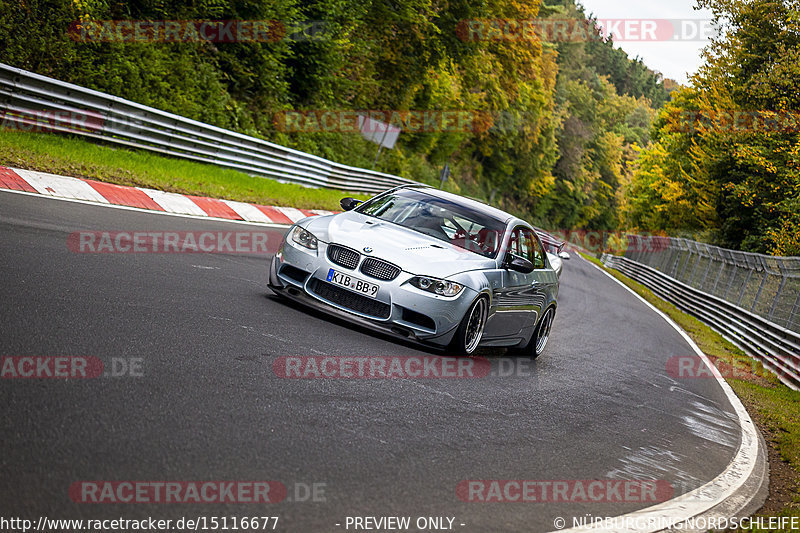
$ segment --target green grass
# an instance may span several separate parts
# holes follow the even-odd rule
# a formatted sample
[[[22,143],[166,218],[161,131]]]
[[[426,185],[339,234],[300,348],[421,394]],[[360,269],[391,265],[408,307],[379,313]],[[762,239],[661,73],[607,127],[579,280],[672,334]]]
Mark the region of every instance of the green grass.
[[[360,195],[329,189],[313,189],[294,184],[285,184],[269,179],[250,176],[244,173],[211,165],[160,156],[146,151],[134,151],[91,143],[79,138],[43,133],[33,133],[2,129],[0,133],[0,165],[97,180],[122,185],[146,187],[165,191],[268,205],[275,205],[309,209],[340,210],[339,201],[344,195],[366,200],[368,195]]]
[[[779,387],[763,390],[764,388],[752,383],[742,381],[737,384],[736,391],[739,396],[748,398],[763,397],[763,404],[759,405],[760,413],[768,422],[776,437],[782,459],[795,467],[800,466],[800,394],[785,387]]]
[[[599,266],[629,287],[672,319],[695,341],[700,349],[714,361],[717,366],[723,368],[727,366],[739,371],[729,374],[743,379],[726,378],[726,380],[741,400],[762,431],[769,446],[775,450],[782,461],[788,465],[791,479],[788,483],[789,501],[782,504],[781,508],[769,515],[776,516],[800,517],[800,392],[791,390],[780,382],[775,375],[768,371],[705,324],[657,296],[643,285],[612,269],[605,268],[597,258],[581,253],[582,257]],[[771,471],[775,471],[775,465],[771,465]],[[747,531],[763,531],[756,528]]]
[[[800,518],[800,486],[798,482],[800,478],[800,394],[782,385],[771,387],[765,387],[758,384],[742,380],[728,380],[734,390],[755,420],[764,435],[767,442],[779,455],[781,460],[791,467],[791,481],[787,490],[790,495],[791,500],[771,513],[762,513],[763,516],[783,516]],[[774,483],[775,465],[771,464],[770,483]],[[746,532],[777,531],[753,527]]]

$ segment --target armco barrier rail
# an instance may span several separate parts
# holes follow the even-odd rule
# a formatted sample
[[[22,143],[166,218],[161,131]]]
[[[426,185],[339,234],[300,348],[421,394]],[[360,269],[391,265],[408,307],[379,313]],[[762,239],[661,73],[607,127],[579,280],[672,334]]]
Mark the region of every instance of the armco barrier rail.
[[[800,334],[800,257],[779,257],[727,249],[681,238],[633,235],[629,233],[625,257],[650,266],[692,287],[720,298],[795,332]]]
[[[235,169],[250,174],[303,185],[370,193],[377,193],[389,188],[415,182],[401,177],[343,165],[256,138],[206,124],[103,93],[36,74],[0,63],[0,114],[3,126],[32,131],[44,131],[80,135],[89,139]]]
[[[651,289],[655,293],[684,311],[695,316],[720,333],[750,356],[759,361],[778,376],[780,380],[792,389],[800,390],[800,335],[771,322],[745,309],[725,300],[692,287],[649,266],[625,257],[603,254],[602,259],[603,263],[610,268],[614,268]]]

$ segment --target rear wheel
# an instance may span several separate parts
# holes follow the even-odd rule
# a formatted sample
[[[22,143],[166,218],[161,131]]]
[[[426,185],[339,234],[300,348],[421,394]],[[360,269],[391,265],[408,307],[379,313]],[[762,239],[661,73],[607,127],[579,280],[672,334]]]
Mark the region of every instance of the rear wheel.
[[[482,338],[488,315],[489,304],[487,298],[483,297],[478,297],[464,316],[458,327],[450,347],[460,353],[470,355],[475,352]]]
[[[528,343],[523,347],[511,350],[512,354],[529,356],[534,359],[540,356],[544,351],[548,342],[555,313],[554,307],[548,307],[535,329],[533,334]]]
[[[534,337],[536,343],[533,350],[532,357],[536,358],[543,353],[549,339],[555,312],[551,306],[545,313],[537,329]]]

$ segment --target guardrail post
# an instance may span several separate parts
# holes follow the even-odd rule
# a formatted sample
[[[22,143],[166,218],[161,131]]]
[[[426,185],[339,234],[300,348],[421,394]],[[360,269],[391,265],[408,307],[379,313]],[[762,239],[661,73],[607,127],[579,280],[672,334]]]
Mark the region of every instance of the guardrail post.
[[[769,276],[769,273],[765,266],[764,272],[764,276],[759,286],[759,288],[755,297],[752,305],[750,311],[753,312],[759,299],[761,295],[766,282]]]
[[[709,263],[706,269],[702,279],[700,282],[700,287],[702,288],[705,286],[706,280],[713,264],[714,262],[713,258],[709,251],[709,258],[708,256]]]
[[[112,114],[113,100],[107,100],[104,105],[98,106],[104,116],[103,119],[103,126],[100,133],[102,137],[109,137],[114,136],[109,132],[116,129],[117,118],[113,112]],[[131,125],[129,117],[124,127],[128,127]]]
[[[660,252],[660,256],[656,268],[662,272],[666,269],[670,259],[671,255],[671,250],[667,247],[663,247]],[[659,245],[661,245],[661,241],[659,241]]]
[[[722,258],[719,271],[715,279],[712,289],[712,293],[716,294],[716,290],[723,271],[725,270],[726,265],[726,261]]]
[[[786,275],[782,276],[780,284],[774,299],[773,300],[768,316],[772,320],[779,299],[787,279]]]
[[[696,274],[699,268],[702,256],[700,252],[699,247],[698,249],[697,258],[693,267],[692,272],[689,279],[687,280],[687,284],[694,286],[694,282]]]
[[[669,260],[663,271],[664,273],[669,275],[673,275],[676,269],[676,266],[679,260],[679,255],[680,253],[675,242],[674,238],[669,238],[669,243],[668,247],[670,252]]]
[[[737,306],[741,306],[741,302],[743,298],[745,290],[748,284],[753,272],[753,270],[748,270],[747,275],[743,284],[738,298],[736,302]]]
[[[787,326],[787,329],[792,329],[794,322],[794,318],[797,313],[798,309],[800,306],[800,292],[799,290],[790,314]]]
[[[676,275],[677,269],[681,259],[682,251],[676,248],[672,248],[671,252],[669,269],[664,271],[664,272],[673,277]]]
[[[686,270],[688,269],[688,266],[692,258],[692,253],[691,249],[687,249],[688,253],[686,257],[686,260],[681,271],[681,272],[677,277],[677,279],[685,279]]]

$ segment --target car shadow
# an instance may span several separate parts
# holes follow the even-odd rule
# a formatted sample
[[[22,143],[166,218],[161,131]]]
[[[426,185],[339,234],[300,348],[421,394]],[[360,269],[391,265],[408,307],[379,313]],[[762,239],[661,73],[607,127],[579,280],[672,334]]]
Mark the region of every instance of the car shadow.
[[[276,303],[297,310],[323,321],[330,322],[365,335],[397,344],[429,354],[444,357],[465,357],[464,355],[452,353],[445,347],[439,347],[393,335],[380,331],[372,330],[360,324],[348,321],[297,301],[269,292],[264,294],[264,298]],[[487,347],[478,349],[473,355],[490,358],[506,355],[506,348]]]

